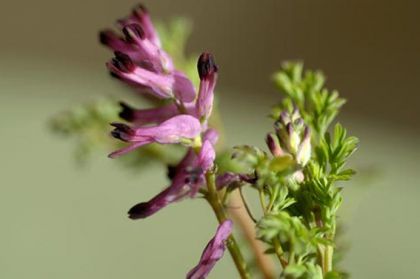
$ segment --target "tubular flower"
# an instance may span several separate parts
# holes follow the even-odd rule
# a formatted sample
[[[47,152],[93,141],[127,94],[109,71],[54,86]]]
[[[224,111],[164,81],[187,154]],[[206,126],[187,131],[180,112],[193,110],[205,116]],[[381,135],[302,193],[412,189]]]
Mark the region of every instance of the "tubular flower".
[[[233,223],[230,219],[226,220],[218,226],[215,236],[212,238],[205,248],[200,259],[199,263],[187,274],[186,279],[201,279],[206,278],[218,260],[222,259],[226,246],[226,241],[231,234]]]
[[[161,73],[153,71],[147,68],[147,64],[143,64],[143,67],[135,63],[130,57],[130,56],[122,52],[116,51],[115,56],[112,61],[107,63],[107,66],[113,74],[125,81],[127,83],[134,87],[144,91],[160,99],[165,99],[174,98],[182,102],[192,102],[195,98],[195,91],[192,82],[182,73],[178,71],[175,71],[169,74]]]
[[[111,73],[137,89],[144,91],[160,99],[175,98],[183,102],[192,102],[195,98],[195,90],[191,81],[182,73],[174,69],[173,63],[170,57],[161,47],[159,38],[151,21],[147,11],[142,5],[133,10],[132,16],[119,20],[119,27],[122,29],[123,37],[111,30],[105,30],[100,33],[100,42],[114,50],[115,56],[107,65]]]
[[[132,122],[136,125],[141,126],[154,123],[159,124],[179,114],[179,109],[177,105],[173,103],[161,106],[161,107],[146,109],[136,109],[123,102],[120,102],[121,110],[119,114],[120,118],[121,118],[129,122]],[[191,115],[194,111],[194,106],[191,102],[183,105],[186,112]]]
[[[217,80],[217,76],[218,68],[214,61],[214,59],[212,55],[208,53],[203,53],[199,58],[197,66],[200,79],[200,83],[198,96],[196,104],[197,116],[200,120],[207,120],[211,114],[212,110],[214,95],[214,91]]]
[[[194,197],[205,181],[204,176],[205,172],[212,168],[215,157],[215,151],[210,141],[206,140],[203,144],[198,156],[191,147],[183,159],[173,171],[173,174],[170,174],[172,181],[171,185],[149,201],[140,203],[131,208],[128,213],[130,219],[139,219],[148,217],[171,203],[182,199],[187,196]]]
[[[185,143],[191,143],[196,137],[200,135],[201,129],[200,122],[192,116],[188,115],[178,115],[163,122],[156,126],[150,127],[145,127],[133,128],[125,124],[119,123],[112,123],[111,125],[116,128],[110,133],[114,137],[123,141],[129,142],[133,143],[130,146],[116,151],[110,154],[109,157],[113,158],[126,153],[138,147],[155,142],[162,144]]]

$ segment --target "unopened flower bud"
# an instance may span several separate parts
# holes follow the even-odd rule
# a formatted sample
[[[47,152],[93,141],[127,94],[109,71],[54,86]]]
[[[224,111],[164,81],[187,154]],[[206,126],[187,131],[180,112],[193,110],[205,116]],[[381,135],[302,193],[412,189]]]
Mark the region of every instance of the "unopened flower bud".
[[[199,76],[201,80],[205,79],[210,76],[215,74],[214,73],[218,71],[218,69],[217,65],[216,65],[213,57],[212,54],[208,53],[203,53],[199,58],[197,65]]]
[[[280,145],[277,135],[271,133],[267,135],[266,140],[267,145],[270,151],[273,155],[273,156],[278,157],[284,155],[284,153]]]
[[[303,139],[299,146],[299,149],[297,153],[296,158],[297,163],[303,166],[305,166],[308,162],[311,156],[311,147],[310,130],[307,126],[304,131]]]
[[[300,142],[300,138],[297,130],[294,128],[292,123],[288,123],[286,127],[287,131],[288,138],[288,142],[287,142],[289,150],[291,154],[296,154],[296,151],[297,153]]]

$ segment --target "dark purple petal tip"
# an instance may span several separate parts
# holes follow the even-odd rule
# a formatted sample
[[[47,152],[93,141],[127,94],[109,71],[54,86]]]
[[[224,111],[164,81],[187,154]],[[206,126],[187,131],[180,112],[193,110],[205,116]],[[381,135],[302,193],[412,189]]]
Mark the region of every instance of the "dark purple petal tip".
[[[132,207],[128,212],[128,217],[133,220],[145,218],[149,216],[149,203],[148,203],[142,202],[144,203],[140,203]]]
[[[111,135],[115,138],[125,141],[127,141],[127,136],[129,136],[133,134],[134,132],[132,128],[125,124],[121,123],[111,123],[111,126],[115,127],[113,131],[111,131]]]
[[[128,73],[133,72],[135,68],[135,65],[131,59],[128,55],[123,53],[119,51],[117,51],[113,54],[115,54],[115,58],[112,59],[112,64],[119,70],[123,72]]]
[[[144,39],[145,37],[145,33],[143,29],[139,24],[134,23],[124,26],[122,30],[128,42],[134,42],[136,38],[137,39]]]
[[[125,120],[129,122],[133,121],[134,117],[134,109],[130,106],[127,104],[123,102],[120,102],[121,110],[119,114],[119,116],[120,118]]]
[[[171,180],[173,180],[177,173],[177,167],[172,165],[167,165],[167,177]]]
[[[203,53],[199,58],[197,66],[200,79],[204,79],[218,71],[218,67],[215,63],[213,55],[209,53]]]
[[[148,14],[148,10],[147,9],[144,5],[140,3],[141,4],[136,5],[133,9],[133,14],[139,17],[143,16],[144,14]]]
[[[100,43],[104,45],[108,45],[111,39],[110,38],[110,32],[112,31],[108,30],[104,30],[99,33],[99,39]]]

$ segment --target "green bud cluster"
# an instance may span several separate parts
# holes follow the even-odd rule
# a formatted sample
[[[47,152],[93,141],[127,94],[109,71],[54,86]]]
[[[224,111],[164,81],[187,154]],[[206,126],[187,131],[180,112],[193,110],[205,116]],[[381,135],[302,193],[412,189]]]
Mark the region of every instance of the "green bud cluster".
[[[277,135],[278,141],[273,138],[273,144],[268,147],[272,148],[274,144],[273,152],[277,153],[281,150],[286,153],[290,154],[301,167],[305,166],[308,162],[310,158],[311,154],[311,137],[310,128],[305,124],[303,119],[301,118],[298,110],[294,109],[292,113],[285,111],[282,112],[279,118],[275,123],[276,137]],[[275,146],[277,144],[279,146]]]

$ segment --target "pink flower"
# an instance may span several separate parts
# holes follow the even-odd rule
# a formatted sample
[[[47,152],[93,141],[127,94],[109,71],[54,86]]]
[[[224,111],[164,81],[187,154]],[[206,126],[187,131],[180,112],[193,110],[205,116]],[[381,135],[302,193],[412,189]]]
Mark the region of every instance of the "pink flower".
[[[132,86],[150,94],[155,97],[162,99],[174,98],[183,102],[192,102],[195,98],[195,90],[191,81],[182,73],[178,71],[174,71],[168,74],[153,71],[151,66],[144,64],[141,66],[135,63],[130,56],[122,52],[116,51],[115,56],[112,61],[107,63],[107,66],[113,74]]]
[[[232,221],[228,219],[218,226],[215,236],[211,239],[205,248],[200,259],[199,263],[187,274],[186,279],[202,279],[206,278],[218,260],[222,259],[226,246],[226,241],[231,234],[233,225]]]
[[[122,123],[115,123],[110,124],[116,128],[111,132],[112,136],[123,141],[129,142],[133,143],[131,145],[122,149],[116,151],[110,154],[109,157],[113,158],[129,152],[138,147],[155,142],[162,144],[185,143],[191,142],[196,137],[200,135],[201,129],[200,122],[192,116],[188,115],[178,115],[163,122],[156,126],[150,127],[146,127],[134,128]]]
[[[213,167],[215,156],[215,152],[211,143],[206,140],[203,145],[198,155],[190,148],[185,156],[175,169],[174,172],[171,185],[149,201],[140,203],[131,208],[128,213],[130,219],[138,219],[145,218],[157,212],[171,203],[178,201],[188,196],[194,197],[205,182],[204,174]]]

